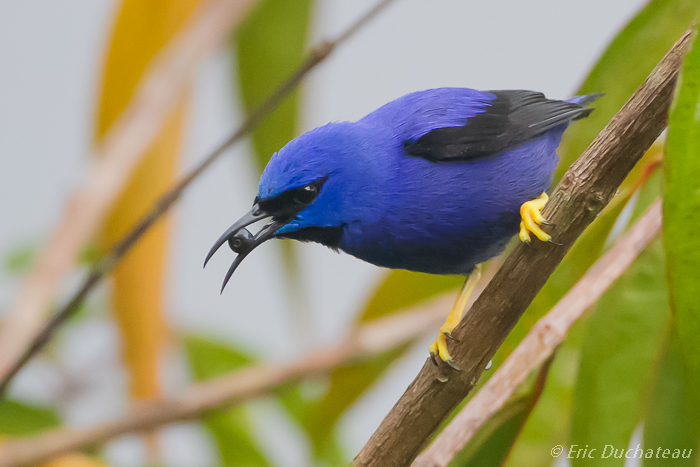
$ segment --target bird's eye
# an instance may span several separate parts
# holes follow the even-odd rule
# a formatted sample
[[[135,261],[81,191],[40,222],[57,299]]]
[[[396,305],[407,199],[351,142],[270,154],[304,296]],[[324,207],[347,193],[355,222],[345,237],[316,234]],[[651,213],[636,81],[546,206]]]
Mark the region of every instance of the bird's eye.
[[[310,204],[315,200],[318,195],[318,189],[315,185],[307,185],[297,190],[294,197],[295,201],[300,204]]]

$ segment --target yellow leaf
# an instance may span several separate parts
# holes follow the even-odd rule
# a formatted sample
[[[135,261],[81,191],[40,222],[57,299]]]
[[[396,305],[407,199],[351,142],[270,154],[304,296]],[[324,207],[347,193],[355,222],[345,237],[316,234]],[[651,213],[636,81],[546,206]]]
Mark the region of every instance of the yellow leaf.
[[[118,15],[111,40],[105,53],[106,59],[98,111],[97,138],[104,136],[111,125],[128,104],[137,85],[149,63],[181,28],[201,0],[123,0]]]
[[[167,342],[168,329],[164,314],[164,294],[166,263],[166,254],[168,250],[168,219],[161,221],[145,235],[114,270],[112,294],[113,310],[123,336],[122,344],[125,363],[131,375],[131,395],[137,399],[157,399],[161,392],[158,369],[164,346]],[[150,62],[180,29],[201,0],[124,0],[119,11],[111,40],[108,46],[96,125],[96,140],[103,136],[127,105],[138,83]],[[187,106],[187,97],[182,95],[182,100],[134,172],[130,181],[108,217],[98,240],[103,249],[110,248],[144,214],[151,205],[174,181]]]

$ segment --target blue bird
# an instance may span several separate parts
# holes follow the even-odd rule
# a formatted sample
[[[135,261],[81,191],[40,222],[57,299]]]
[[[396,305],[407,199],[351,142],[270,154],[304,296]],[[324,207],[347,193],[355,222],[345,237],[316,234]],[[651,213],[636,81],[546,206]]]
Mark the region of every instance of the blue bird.
[[[558,161],[556,151],[563,133],[572,121],[588,116],[593,109],[585,107],[599,95],[583,96],[564,101],[546,99],[540,92],[515,90],[485,92],[464,88],[440,88],[407,94],[383,106],[358,121],[329,123],[297,137],[273,155],[262,175],[252,210],[232,225],[214,244],[204,263],[227,241],[237,255],[226,275],[221,291],[243,259],[256,247],[270,238],[287,238],[323,244],[378,266],[437,274],[469,276],[436,341],[430,347],[431,356],[454,366],[445,341],[459,321],[479,275],[479,264],[501,253],[515,233],[525,242],[530,242],[530,232],[543,242],[552,240],[539,226],[546,223],[540,212],[548,200],[546,193]],[[246,227],[265,218],[270,220],[254,236]]]

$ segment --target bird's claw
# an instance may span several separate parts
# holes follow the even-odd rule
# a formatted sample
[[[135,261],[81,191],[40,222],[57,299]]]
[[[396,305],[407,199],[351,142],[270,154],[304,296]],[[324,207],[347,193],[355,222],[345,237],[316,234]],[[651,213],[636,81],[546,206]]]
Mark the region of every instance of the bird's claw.
[[[543,193],[539,198],[523,203],[520,209],[521,219],[519,237],[522,242],[530,244],[530,233],[534,234],[540,241],[553,243],[551,236],[541,229],[539,225],[549,225],[541,214],[541,211],[549,200],[547,193]]]
[[[446,337],[455,342],[459,343],[460,341],[459,339],[455,337],[448,331],[443,331],[443,333]]]
[[[438,337],[431,345],[429,349],[431,360],[437,366],[439,366],[440,361],[444,362],[457,372],[462,370],[454,363],[452,358],[447,349],[446,341],[447,337],[458,342],[458,340],[451,335],[449,331],[442,331],[438,336]]]
[[[447,360],[444,362],[454,370],[457,371],[461,371],[461,368],[455,364],[452,360]]]

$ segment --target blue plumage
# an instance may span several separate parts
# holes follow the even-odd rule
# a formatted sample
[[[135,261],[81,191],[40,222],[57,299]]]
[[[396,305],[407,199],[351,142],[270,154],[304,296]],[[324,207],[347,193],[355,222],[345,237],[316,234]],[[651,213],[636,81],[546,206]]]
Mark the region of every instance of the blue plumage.
[[[242,239],[234,250],[240,254],[229,272],[227,279],[244,256],[268,238],[283,237],[322,243],[379,266],[440,274],[467,274],[478,264],[500,253],[519,227],[521,205],[539,196],[549,185],[558,160],[556,149],[567,126],[573,120],[587,116],[592,109],[583,107],[596,97],[586,96],[566,101],[547,100],[542,94],[526,91],[505,91],[487,92],[458,88],[441,88],[409,94],[387,104],[358,121],[332,123],[305,133],[289,143],[273,156],[262,175],[254,209],[225,233],[213,247],[209,257],[226,241],[230,242],[245,226],[264,218],[273,219],[257,236]]]

